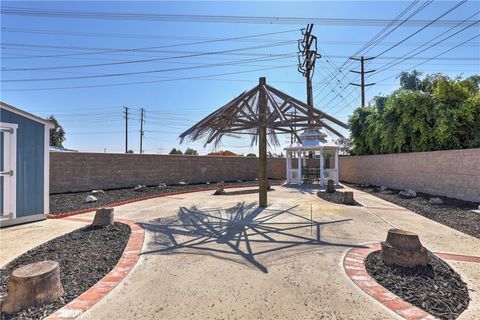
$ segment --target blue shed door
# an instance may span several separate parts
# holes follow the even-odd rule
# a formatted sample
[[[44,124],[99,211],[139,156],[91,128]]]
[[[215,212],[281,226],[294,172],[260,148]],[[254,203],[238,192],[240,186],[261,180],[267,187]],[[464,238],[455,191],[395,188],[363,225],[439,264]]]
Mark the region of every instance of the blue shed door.
[[[0,220],[16,218],[16,132],[17,126],[16,124],[0,123],[0,203]]]

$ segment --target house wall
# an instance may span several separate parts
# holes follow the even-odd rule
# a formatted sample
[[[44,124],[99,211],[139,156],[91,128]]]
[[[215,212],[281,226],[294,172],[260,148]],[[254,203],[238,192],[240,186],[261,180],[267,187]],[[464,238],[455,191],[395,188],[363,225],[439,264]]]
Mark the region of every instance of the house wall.
[[[470,201],[480,202],[480,148],[471,149],[394,154],[361,156],[350,156],[340,157],[340,177],[341,181],[357,183],[364,183],[385,186],[398,189],[410,188],[421,192],[457,198]]]
[[[173,184],[183,181],[191,183],[215,182],[220,181],[252,180],[258,177],[258,158],[240,157],[205,156],[159,155],[135,154],[80,153],[74,152],[56,152],[50,151],[50,193],[58,193],[82,191],[88,191],[94,189],[107,189],[133,187],[139,184],[150,185],[156,185],[160,183]],[[285,158],[268,158],[268,179],[285,179]]]
[[[43,124],[37,122],[1,108],[0,115],[1,122],[18,124],[17,135],[17,159],[16,164],[17,170],[16,175],[16,216],[21,217],[44,213],[44,135],[45,129]]]

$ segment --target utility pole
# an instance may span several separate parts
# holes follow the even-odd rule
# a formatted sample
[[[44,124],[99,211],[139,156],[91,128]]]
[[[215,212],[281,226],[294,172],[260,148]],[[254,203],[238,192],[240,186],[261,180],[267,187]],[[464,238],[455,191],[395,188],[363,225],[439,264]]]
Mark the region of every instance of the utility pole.
[[[143,128],[144,120],[144,108],[140,108],[140,142],[140,154],[144,153],[143,152],[143,138],[144,132]]]
[[[321,57],[321,55],[317,53],[317,37],[311,34],[313,28],[313,24],[308,24],[306,28],[302,30],[303,39],[298,41],[298,71],[306,78],[307,96],[307,105],[313,108],[313,94],[312,79],[313,79],[315,63],[316,59]],[[313,116],[313,111],[311,108],[309,111],[309,118],[308,123],[311,123]]]
[[[125,125],[125,153],[128,153],[128,109],[129,109],[128,107],[124,107],[124,111]]]
[[[361,106],[364,107],[365,105],[365,87],[374,85],[376,83],[373,83],[365,84],[365,74],[374,72],[377,70],[373,70],[365,71],[364,69],[364,65],[365,61],[371,60],[375,58],[374,57],[364,58],[366,57],[362,56],[359,58],[350,57],[350,59],[358,61],[362,62],[361,63],[361,71],[351,70],[349,71],[355,73],[362,75],[361,76],[361,83],[359,84],[353,83],[349,83],[352,85],[361,87]]]

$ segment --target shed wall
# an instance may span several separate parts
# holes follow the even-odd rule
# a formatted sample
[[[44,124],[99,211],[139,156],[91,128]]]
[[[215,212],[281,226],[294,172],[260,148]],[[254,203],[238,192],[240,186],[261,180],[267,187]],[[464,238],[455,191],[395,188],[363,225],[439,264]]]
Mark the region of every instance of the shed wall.
[[[16,196],[17,194],[16,213],[17,217],[20,217],[44,213],[44,134],[45,130],[44,125],[22,116],[0,108],[0,116],[1,122],[18,124],[17,135],[17,159]]]

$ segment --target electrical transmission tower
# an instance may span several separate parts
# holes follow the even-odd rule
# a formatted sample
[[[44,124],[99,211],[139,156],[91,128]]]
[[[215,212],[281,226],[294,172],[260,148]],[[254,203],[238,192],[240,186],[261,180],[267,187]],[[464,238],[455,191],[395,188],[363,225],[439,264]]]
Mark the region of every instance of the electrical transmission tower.
[[[373,83],[365,84],[365,74],[374,72],[377,70],[373,70],[365,71],[364,69],[364,65],[365,61],[371,60],[375,58],[374,57],[364,58],[366,57],[362,56],[359,58],[351,57],[350,59],[358,61],[362,62],[361,63],[361,71],[351,70],[349,71],[355,73],[362,75],[361,76],[361,83],[359,84],[353,83],[349,83],[352,85],[361,87],[361,106],[364,107],[365,105],[365,87],[374,85],[376,83]]]
[[[313,91],[312,82],[314,71],[316,59],[322,57],[317,51],[317,37],[311,34],[313,28],[313,24],[308,24],[306,28],[302,30],[303,39],[298,41],[298,71],[306,78],[307,90],[307,105],[313,108]],[[309,109],[309,118],[313,117],[313,113]],[[311,121],[309,119],[309,124]]]
[[[145,121],[144,116],[144,108],[140,108],[140,154],[144,153],[143,152],[143,139],[144,133],[143,126]]]

